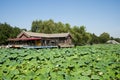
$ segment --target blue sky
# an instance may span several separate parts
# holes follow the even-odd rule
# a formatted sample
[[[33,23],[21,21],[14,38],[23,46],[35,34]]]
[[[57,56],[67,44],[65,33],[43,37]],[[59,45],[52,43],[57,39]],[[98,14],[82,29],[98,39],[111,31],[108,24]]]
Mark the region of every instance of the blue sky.
[[[8,24],[22,28],[27,28],[25,29],[30,30],[31,26],[33,20],[47,20],[52,19],[56,22],[59,22],[68,23],[72,26],[80,26],[84,25],[86,28],[87,32],[94,33],[97,35],[99,35],[104,32],[108,32],[111,36],[116,37],[120,37],[120,0],[0,0],[0,23],[2,23],[7,22]]]

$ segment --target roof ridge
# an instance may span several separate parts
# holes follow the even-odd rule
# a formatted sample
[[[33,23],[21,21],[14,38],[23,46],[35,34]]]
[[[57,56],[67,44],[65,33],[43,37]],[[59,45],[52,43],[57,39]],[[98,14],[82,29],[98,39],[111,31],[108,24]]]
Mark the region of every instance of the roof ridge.
[[[39,33],[42,34],[61,34],[70,33],[68,32],[64,32],[60,33]],[[29,31],[23,31],[25,32],[34,33],[38,33],[40,32],[35,32]]]
[[[30,37],[52,37],[50,38],[57,37],[66,37],[70,34],[68,33],[54,33],[50,34],[46,33],[39,33],[28,31],[22,31],[18,36],[18,37],[22,35],[23,34],[24,34]]]

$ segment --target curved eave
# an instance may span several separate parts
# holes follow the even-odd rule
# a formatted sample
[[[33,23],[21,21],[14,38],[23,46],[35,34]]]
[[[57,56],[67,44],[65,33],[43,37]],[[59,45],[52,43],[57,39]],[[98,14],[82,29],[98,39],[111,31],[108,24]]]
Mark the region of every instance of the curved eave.
[[[8,39],[8,41],[24,41],[37,40],[41,40],[41,38],[14,38],[12,39]]]

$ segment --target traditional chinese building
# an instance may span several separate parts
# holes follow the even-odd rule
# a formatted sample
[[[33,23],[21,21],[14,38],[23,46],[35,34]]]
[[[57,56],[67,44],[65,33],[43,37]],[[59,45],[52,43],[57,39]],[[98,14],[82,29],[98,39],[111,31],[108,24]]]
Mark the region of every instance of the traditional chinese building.
[[[72,46],[72,39],[71,41],[72,38],[70,34],[71,33],[60,33],[52,34],[38,33],[32,32],[22,31],[17,37],[12,39],[8,39],[9,43],[9,45],[11,45],[13,47],[34,47],[32,46],[36,47],[40,47],[40,48],[48,46],[48,47],[50,46],[59,47],[57,46],[64,47],[70,47],[71,44]]]

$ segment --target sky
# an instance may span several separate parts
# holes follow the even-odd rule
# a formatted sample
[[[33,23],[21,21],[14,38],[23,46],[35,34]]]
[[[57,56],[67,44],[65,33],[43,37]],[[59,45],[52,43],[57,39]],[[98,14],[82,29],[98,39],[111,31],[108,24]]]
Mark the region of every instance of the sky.
[[[5,23],[5,22],[11,25],[12,26],[16,26],[20,28],[25,28],[30,31],[32,22],[36,20],[47,20],[51,19],[55,22],[69,23],[72,26],[70,27],[76,26],[80,26],[84,25],[86,28],[87,32],[94,33],[99,36],[101,34],[104,32],[110,33],[109,34],[113,37],[119,37],[120,39],[120,0],[0,0],[0,23]]]

